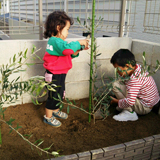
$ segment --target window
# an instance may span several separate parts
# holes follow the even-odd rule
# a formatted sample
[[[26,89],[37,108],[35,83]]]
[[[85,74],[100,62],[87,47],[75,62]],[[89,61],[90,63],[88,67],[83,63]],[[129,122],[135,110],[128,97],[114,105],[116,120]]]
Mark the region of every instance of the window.
[[[160,32],[160,1],[158,0],[146,0],[145,12],[144,19],[144,32],[149,33],[156,34]]]

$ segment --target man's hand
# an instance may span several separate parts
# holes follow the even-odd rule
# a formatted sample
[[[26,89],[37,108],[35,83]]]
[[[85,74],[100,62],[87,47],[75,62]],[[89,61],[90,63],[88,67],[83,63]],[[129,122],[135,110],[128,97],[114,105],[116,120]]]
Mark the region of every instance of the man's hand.
[[[110,103],[113,104],[114,103],[118,104],[118,102],[119,100],[111,96],[109,97],[112,99]]]

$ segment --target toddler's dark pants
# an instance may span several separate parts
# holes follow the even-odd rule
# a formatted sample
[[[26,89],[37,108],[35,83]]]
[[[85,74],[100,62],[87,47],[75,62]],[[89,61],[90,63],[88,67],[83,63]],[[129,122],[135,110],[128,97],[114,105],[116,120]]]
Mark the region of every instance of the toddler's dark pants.
[[[58,97],[58,93],[60,95],[61,99],[62,100],[65,89],[65,82],[66,74],[53,74],[47,70],[46,72],[49,74],[52,74],[52,80],[51,84],[55,84],[59,87],[54,88],[53,86],[53,88],[57,91],[55,92],[48,90],[48,98],[46,102],[46,108],[52,110],[58,109],[59,108],[59,104],[57,107],[56,105],[60,102],[56,100],[52,97],[56,97],[54,98],[59,99]]]

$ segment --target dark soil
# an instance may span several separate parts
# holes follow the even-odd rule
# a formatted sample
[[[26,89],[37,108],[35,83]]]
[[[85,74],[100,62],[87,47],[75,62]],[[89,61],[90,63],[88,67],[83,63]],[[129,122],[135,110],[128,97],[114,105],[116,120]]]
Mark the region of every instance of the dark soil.
[[[67,120],[61,120],[62,126],[58,128],[55,128],[43,123],[44,107],[45,103],[40,106],[36,106],[32,104],[17,105],[12,107],[7,108],[5,112],[5,120],[8,121],[11,117],[16,120],[12,123],[15,128],[18,124],[23,127],[18,130],[21,134],[34,134],[30,139],[30,141],[34,142],[39,139],[43,139],[44,143],[40,146],[43,148],[49,147],[53,142],[53,146],[51,147],[51,151],[56,151],[60,150],[60,155],[67,155],[100,148],[114,145],[130,141],[147,137],[158,134],[160,134],[160,116],[152,112],[147,115],[143,116],[139,116],[138,121],[132,122],[118,122],[111,118],[116,113],[115,108],[110,109],[111,115],[103,121],[101,120],[96,120],[96,124],[93,123],[93,118],[91,123],[88,122],[88,115],[78,109],[70,109],[69,116]],[[5,160],[43,160],[48,158],[46,154],[44,154],[40,157],[36,149],[32,150],[29,144],[25,141],[13,131],[9,134],[10,129],[7,125],[3,123],[2,126],[2,145],[0,149],[0,159]],[[83,106],[88,107],[88,99],[83,99],[78,101],[77,100],[77,104],[83,103]]]

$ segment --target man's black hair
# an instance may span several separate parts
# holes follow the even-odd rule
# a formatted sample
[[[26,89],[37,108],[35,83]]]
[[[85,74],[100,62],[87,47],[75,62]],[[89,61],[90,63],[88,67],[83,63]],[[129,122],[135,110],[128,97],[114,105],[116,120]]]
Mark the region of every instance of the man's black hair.
[[[134,56],[132,52],[127,49],[119,49],[118,51],[114,53],[114,54],[111,58],[110,62],[114,65],[115,64],[117,64],[122,67],[125,67],[126,64],[132,64],[130,65],[135,66],[136,64],[135,56]]]

